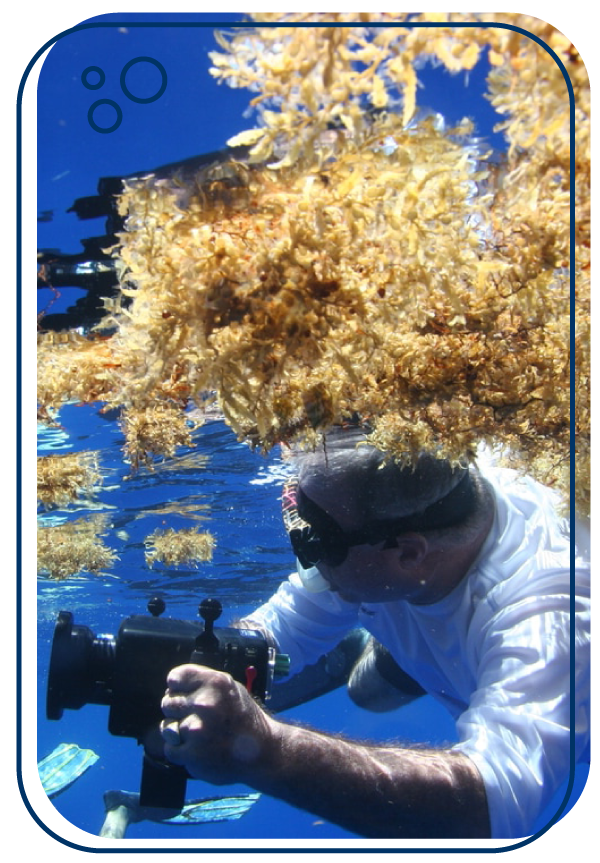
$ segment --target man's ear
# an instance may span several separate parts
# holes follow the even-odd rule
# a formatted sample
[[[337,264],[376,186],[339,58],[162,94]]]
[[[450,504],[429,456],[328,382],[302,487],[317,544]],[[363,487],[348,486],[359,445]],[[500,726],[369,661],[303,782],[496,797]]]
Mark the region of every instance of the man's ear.
[[[400,565],[405,569],[414,569],[422,565],[429,552],[429,545],[426,538],[422,535],[417,533],[407,533],[397,537],[397,559]]]

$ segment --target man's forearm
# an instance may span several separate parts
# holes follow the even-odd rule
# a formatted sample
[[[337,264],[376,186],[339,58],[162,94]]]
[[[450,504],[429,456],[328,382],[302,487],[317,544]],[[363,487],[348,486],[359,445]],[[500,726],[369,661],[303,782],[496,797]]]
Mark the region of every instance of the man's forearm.
[[[442,750],[417,750],[368,746],[325,735],[303,728],[278,722],[272,748],[260,758],[261,764],[251,782],[257,789],[309,811],[360,835],[383,838],[485,838],[491,836],[485,792],[481,776],[472,762],[465,756]]]
[[[173,669],[167,677],[167,690],[161,702],[165,720],[162,725],[164,753],[169,761],[186,767],[190,775],[219,785],[242,782],[364,836],[386,838],[481,838],[489,836],[489,822],[483,782],[474,764],[465,756],[441,750],[415,750],[393,747],[369,746],[329,736],[278,720],[264,711],[240,684],[222,672],[190,664]]]

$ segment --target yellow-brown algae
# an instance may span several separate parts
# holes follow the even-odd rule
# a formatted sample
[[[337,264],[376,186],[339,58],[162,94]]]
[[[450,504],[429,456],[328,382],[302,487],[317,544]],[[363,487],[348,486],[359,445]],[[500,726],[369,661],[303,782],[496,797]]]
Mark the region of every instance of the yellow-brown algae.
[[[161,404],[177,412],[214,391],[226,420],[237,435],[264,449],[304,437],[309,446],[332,424],[358,412],[374,425],[373,441],[405,461],[424,448],[455,460],[474,453],[481,442],[502,448],[513,463],[569,495],[570,360],[575,363],[576,504],[582,513],[589,507],[589,391],[590,203],[589,83],[583,62],[573,45],[550,25],[529,16],[507,14],[347,13],[340,28],[320,27],[321,13],[276,15],[283,24],[314,23],[314,27],[273,26],[275,12],[254,16],[256,26],[220,39],[221,52],[211,54],[215,79],[251,90],[258,124],[233,139],[250,147],[248,163],[232,162],[205,168],[184,195],[176,183],[148,176],[128,183],[118,204],[126,222],[117,251],[127,307],[107,312],[116,334],[108,341],[64,348],[43,343],[40,404],[55,407],[63,398],[100,399],[108,406],[140,411]],[[487,96],[502,117],[508,152],[502,164],[492,163],[474,139],[468,120],[449,130],[434,117],[417,119],[418,65],[431,57],[453,72],[472,69],[487,48],[492,65]],[[560,68],[545,46],[518,32],[498,26],[458,27],[461,22],[512,24],[539,37],[563,62],[575,91],[575,355],[570,358],[570,124],[568,91]],[[75,351],[91,359],[74,393],[69,373]],[[127,454],[135,466],[155,450],[141,443]],[[418,22],[440,24],[425,28],[405,26]]]

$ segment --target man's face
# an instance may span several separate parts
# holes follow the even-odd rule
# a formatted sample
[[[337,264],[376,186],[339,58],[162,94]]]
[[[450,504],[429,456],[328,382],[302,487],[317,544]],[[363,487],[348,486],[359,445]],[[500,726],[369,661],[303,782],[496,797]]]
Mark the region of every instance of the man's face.
[[[315,566],[334,591],[343,599],[350,602],[388,602],[396,600],[421,601],[421,596],[427,585],[422,566],[410,565],[409,540],[400,539],[398,548],[390,547],[385,540],[372,545],[368,543],[350,546],[342,563],[335,566],[320,560]],[[326,483],[314,480],[301,484],[303,490],[313,502],[335,520],[342,530],[349,533],[363,528],[364,524],[354,489],[346,479],[329,479]]]
[[[331,587],[345,601],[357,603],[364,602],[377,603],[398,600],[410,600],[415,591],[409,579],[402,578],[397,564],[398,549],[383,549],[379,546],[364,545],[351,548],[345,561],[334,568],[324,563],[318,563],[317,568]]]

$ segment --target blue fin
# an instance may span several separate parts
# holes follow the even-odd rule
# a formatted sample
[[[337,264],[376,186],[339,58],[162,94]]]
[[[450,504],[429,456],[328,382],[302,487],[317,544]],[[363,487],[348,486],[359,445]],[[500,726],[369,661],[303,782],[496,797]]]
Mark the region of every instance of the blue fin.
[[[89,749],[81,749],[75,744],[68,744],[62,743],[56,749],[38,763],[38,770],[43,788],[51,799],[66,789],[98,760],[99,756]]]
[[[164,819],[164,823],[173,824],[186,824],[235,820],[243,816],[260,797],[258,792],[244,795],[218,798],[210,798],[187,803],[179,814],[173,817]]]

